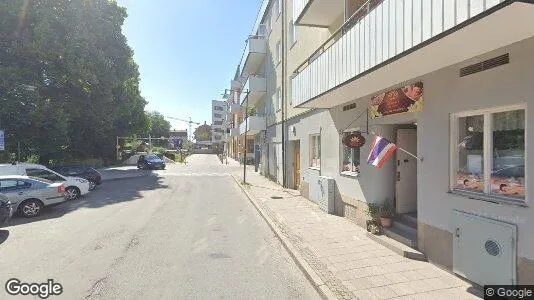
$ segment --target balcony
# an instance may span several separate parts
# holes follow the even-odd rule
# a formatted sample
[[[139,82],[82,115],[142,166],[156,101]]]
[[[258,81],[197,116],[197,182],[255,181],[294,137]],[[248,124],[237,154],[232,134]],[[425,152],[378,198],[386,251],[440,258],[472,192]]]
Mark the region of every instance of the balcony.
[[[241,123],[239,127],[239,131],[241,134],[254,135],[262,131],[266,130],[266,122],[265,117],[261,116],[249,116],[248,119],[248,124],[246,124],[246,120]],[[247,127],[244,125],[248,125]]]
[[[294,0],[293,13],[293,19],[297,25],[306,26],[313,26],[328,27],[337,20],[336,19],[343,15],[345,8],[345,0]]]
[[[534,5],[521,1],[477,0],[450,1],[445,0],[377,0],[369,1],[359,10],[318,49],[315,54],[299,67],[292,81],[293,105],[301,107],[330,108],[358,98],[370,95],[384,89],[424,75],[440,69],[534,36],[534,26],[524,26],[532,23],[534,16]]]
[[[267,41],[265,37],[265,27],[263,24],[258,31],[258,35],[249,36],[246,43],[246,47],[243,54],[240,65],[240,78],[244,80],[251,74],[256,74],[263,63],[266,57],[267,51]]]
[[[234,91],[241,90],[242,86],[241,82],[238,80],[231,80],[231,90]]]
[[[240,136],[240,128],[231,128],[230,131],[230,137],[236,137]]]
[[[232,103],[234,104],[230,104],[230,112],[233,114],[237,114],[241,109],[241,108],[240,104],[236,103]]]
[[[262,76],[252,75],[248,77],[248,78],[246,83],[243,88],[243,92],[241,94],[241,105],[245,105],[245,101],[248,96],[248,106],[251,107],[255,106],[258,102],[260,100],[265,96],[267,91],[266,78]]]

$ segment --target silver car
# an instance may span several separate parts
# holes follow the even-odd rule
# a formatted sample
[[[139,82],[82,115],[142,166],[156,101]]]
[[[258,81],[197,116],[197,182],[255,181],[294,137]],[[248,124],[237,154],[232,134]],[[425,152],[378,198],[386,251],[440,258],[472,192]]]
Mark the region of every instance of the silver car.
[[[2,227],[11,217],[13,213],[12,207],[8,197],[5,195],[0,193],[0,227]]]
[[[13,176],[0,176],[0,193],[6,195],[11,203],[13,212],[17,212],[24,217],[34,217],[39,215],[44,207],[49,205],[66,201],[65,194],[65,187],[63,182],[55,183],[44,179],[25,176],[11,175]]]

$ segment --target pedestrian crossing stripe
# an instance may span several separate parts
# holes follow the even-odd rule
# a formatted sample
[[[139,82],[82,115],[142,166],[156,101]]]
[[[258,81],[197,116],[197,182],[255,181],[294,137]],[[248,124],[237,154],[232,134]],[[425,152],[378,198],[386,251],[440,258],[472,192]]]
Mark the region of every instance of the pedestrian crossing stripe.
[[[162,172],[161,175],[170,176],[175,176],[194,177],[203,177],[201,176],[208,177],[224,177],[231,176],[231,174],[229,173],[220,173],[200,172],[182,172],[178,173],[168,172]]]

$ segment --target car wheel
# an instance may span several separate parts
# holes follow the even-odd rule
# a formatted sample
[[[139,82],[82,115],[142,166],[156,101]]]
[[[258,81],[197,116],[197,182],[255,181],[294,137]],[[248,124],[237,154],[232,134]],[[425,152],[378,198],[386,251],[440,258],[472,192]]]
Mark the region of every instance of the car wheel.
[[[89,190],[91,191],[95,189],[96,187],[96,182],[92,180],[87,181],[89,182]]]
[[[67,187],[65,190],[65,196],[66,200],[73,200],[77,199],[80,195],[81,194],[78,188],[74,187]]]
[[[42,202],[36,199],[30,199],[22,202],[19,206],[19,211],[21,215],[28,218],[35,217],[39,215],[43,207],[43,206]]]

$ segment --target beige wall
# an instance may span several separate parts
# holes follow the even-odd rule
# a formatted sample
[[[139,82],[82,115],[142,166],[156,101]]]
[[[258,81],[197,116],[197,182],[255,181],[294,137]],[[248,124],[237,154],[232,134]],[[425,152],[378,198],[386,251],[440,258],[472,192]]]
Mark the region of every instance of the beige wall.
[[[303,108],[294,108],[291,102],[291,77],[294,71],[314,53],[331,35],[343,22],[343,11],[340,11],[340,18],[329,28],[324,28],[304,26],[296,26],[297,33],[297,41],[292,45],[289,27],[290,22],[292,22],[293,8],[293,1],[287,0],[286,3],[286,48],[286,73],[284,77],[286,81],[286,91],[284,104],[286,105],[287,119],[310,110],[309,109]]]

